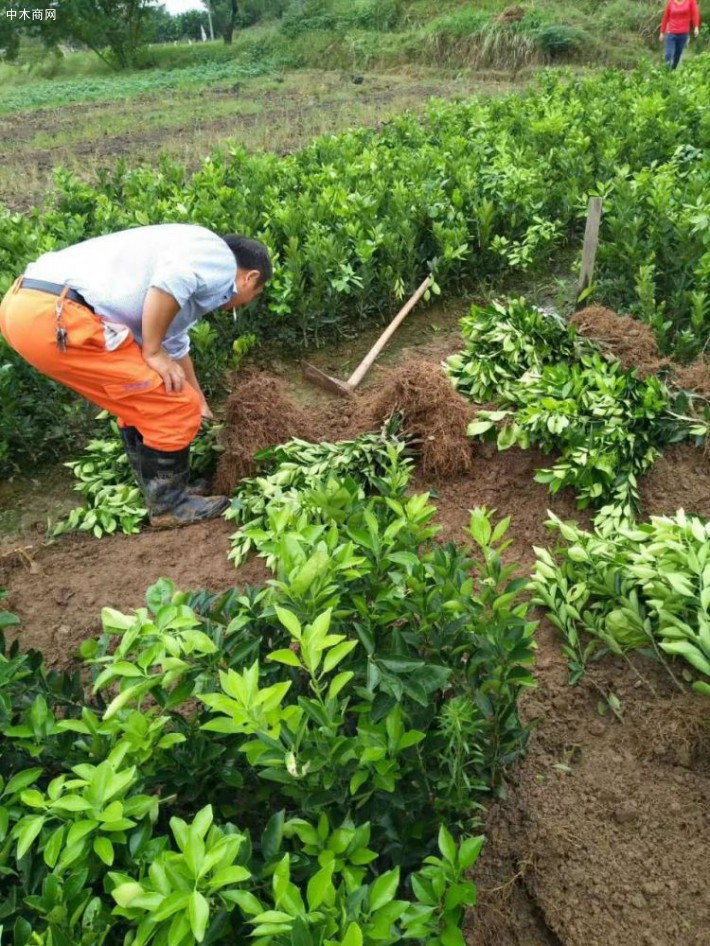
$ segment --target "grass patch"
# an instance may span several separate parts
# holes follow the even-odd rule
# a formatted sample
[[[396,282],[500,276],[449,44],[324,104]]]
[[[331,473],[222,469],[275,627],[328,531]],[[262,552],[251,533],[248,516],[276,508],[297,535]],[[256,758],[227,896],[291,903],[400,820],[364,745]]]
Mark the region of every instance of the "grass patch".
[[[475,5],[449,0],[434,5],[430,0],[304,0],[303,11],[294,3],[281,19],[265,20],[236,32],[232,46],[220,42],[149,46],[140,54],[139,69],[115,75],[91,52],[48,55],[39,45],[24,42],[18,64],[0,63],[0,83],[5,91],[0,113],[89,101],[102,101],[186,87],[204,87],[231,77],[261,75],[288,68],[320,68],[325,60],[330,68],[359,71],[370,68],[394,68],[415,64],[457,69],[485,67],[516,70],[524,65],[560,61],[630,65],[646,54],[660,22],[658,0],[582,0],[574,5],[558,0],[531,0],[520,7],[524,15],[519,20],[501,15],[511,5],[503,0],[483,0]]]
[[[406,75],[368,75],[365,84],[356,85],[338,73],[304,71],[217,84],[206,89],[175,89],[164,94],[90,103],[80,109],[66,108],[47,114],[23,115],[13,113],[0,120],[0,131],[5,143],[5,158],[0,167],[0,200],[17,210],[26,210],[53,189],[53,168],[61,164],[86,179],[92,179],[101,167],[111,166],[117,157],[154,167],[164,154],[196,168],[210,149],[229,138],[253,151],[270,150],[281,153],[295,150],[322,134],[389,120],[404,110],[420,111],[431,97],[467,96],[477,91],[492,94],[509,91],[510,83],[502,77],[461,77],[443,79],[428,70],[409,71]]]

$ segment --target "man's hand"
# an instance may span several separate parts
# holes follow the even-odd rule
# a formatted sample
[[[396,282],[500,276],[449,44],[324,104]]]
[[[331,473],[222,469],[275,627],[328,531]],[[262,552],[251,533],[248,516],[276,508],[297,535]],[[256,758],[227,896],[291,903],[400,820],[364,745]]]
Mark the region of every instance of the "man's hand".
[[[205,421],[214,422],[215,418],[213,413],[206,401],[203,401],[202,406],[202,410],[201,415],[203,420]]]
[[[700,28],[696,27],[694,29],[694,37],[697,38],[698,38],[699,34],[699,29]]]
[[[185,383],[186,379],[185,373],[182,367],[165,352],[161,350],[158,354],[148,355],[144,352],[144,359],[149,366],[160,375],[163,380],[167,393],[181,392]]]
[[[664,33],[660,33],[659,36],[659,40],[662,44],[666,35]]]

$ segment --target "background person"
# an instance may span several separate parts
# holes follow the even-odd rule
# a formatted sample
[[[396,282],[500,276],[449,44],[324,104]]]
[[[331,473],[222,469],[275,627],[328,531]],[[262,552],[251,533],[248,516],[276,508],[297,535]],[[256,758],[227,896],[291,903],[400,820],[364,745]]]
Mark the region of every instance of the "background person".
[[[665,61],[674,71],[677,67],[690,37],[691,27],[696,38],[699,36],[700,18],[697,0],[668,0],[666,5],[660,30],[660,41],[665,43]]]
[[[190,356],[189,329],[207,312],[244,305],[257,298],[273,271],[265,245],[236,234],[221,237],[198,225],[167,224],[135,228],[99,237],[39,257],[16,281],[0,304],[0,329],[8,344],[39,371],[116,416],[133,471],[142,489],[152,525],[172,526],[214,518],[228,506],[227,497],[199,497],[188,492],[190,446],[200,428],[202,419],[213,416],[201,389]]]

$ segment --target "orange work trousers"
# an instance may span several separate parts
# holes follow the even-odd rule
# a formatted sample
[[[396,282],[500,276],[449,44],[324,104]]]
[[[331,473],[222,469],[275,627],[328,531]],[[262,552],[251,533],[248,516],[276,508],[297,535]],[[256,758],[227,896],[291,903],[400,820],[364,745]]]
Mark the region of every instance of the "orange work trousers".
[[[0,306],[0,331],[9,345],[41,373],[73,390],[88,400],[115,415],[120,425],[136,427],[149,447],[162,451],[177,451],[189,446],[199,431],[201,420],[201,403],[197,392],[187,383],[181,392],[167,393],[161,376],[149,367],[131,333],[113,350],[107,349],[107,325],[89,309],[77,302],[63,299],[62,320],[67,333],[66,350],[61,351],[56,340],[56,308],[58,296],[34,289],[18,289],[19,279],[5,296]]]

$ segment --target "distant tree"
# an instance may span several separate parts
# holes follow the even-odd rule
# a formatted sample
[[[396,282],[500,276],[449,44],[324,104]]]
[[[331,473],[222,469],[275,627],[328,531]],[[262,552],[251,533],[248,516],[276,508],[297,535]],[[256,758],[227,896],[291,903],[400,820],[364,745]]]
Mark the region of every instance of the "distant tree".
[[[223,35],[225,44],[231,45],[238,14],[238,0],[230,0],[229,9],[229,14]]]
[[[183,39],[189,38],[198,41],[201,37],[201,27],[207,28],[207,19],[205,13],[198,10],[190,10],[175,17],[178,27],[178,38]]]
[[[47,48],[57,47],[59,43],[68,41],[87,47],[113,67],[126,68],[133,64],[142,45],[147,41],[151,20],[156,14],[154,0],[39,0],[0,0],[0,45],[8,58],[16,55],[22,38],[40,38]]]
[[[120,68],[127,68],[134,64],[141,47],[146,41],[146,33],[152,12],[153,0],[56,0],[58,12],[70,37],[84,44],[105,61]]]
[[[7,15],[10,9],[11,4],[7,3],[0,3],[0,53],[4,59],[11,60],[16,59],[19,52],[22,30],[18,22]]]
[[[18,2],[18,0],[0,0],[0,49],[4,58],[11,60],[17,57],[22,39],[42,39],[45,31],[44,15],[46,10],[54,5],[47,2],[38,2],[38,0],[28,0],[28,2]],[[56,22],[50,19],[47,23],[52,25],[54,34],[58,33]],[[53,11],[56,18],[57,12]]]
[[[173,42],[180,39],[182,35],[180,25],[179,17],[171,15],[168,11],[163,4],[150,9],[149,13],[146,36],[149,41],[158,43]]]
[[[212,17],[215,34],[222,35],[225,43],[229,45],[232,43],[234,31],[236,27],[239,13],[239,9],[238,0],[206,0],[209,6]]]

